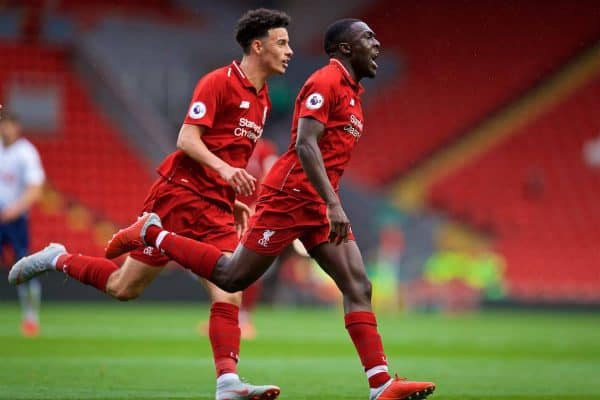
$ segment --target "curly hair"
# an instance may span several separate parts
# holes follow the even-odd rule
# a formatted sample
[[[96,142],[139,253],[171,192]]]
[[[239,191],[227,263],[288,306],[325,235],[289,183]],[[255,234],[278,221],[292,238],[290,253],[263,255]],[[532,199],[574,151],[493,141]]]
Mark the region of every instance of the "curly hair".
[[[20,121],[19,116],[15,113],[9,110],[1,108],[0,106],[0,122],[5,121],[3,122],[8,122],[19,123]]]
[[[336,21],[329,26],[324,36],[324,42],[323,44],[325,52],[329,55],[333,55],[337,50],[340,43],[351,41],[349,36],[352,25],[357,22],[361,22],[361,20],[352,18],[344,18]]]
[[[236,40],[242,48],[244,53],[248,54],[251,44],[253,40],[267,36],[269,30],[275,28],[285,28],[290,24],[291,20],[290,16],[283,11],[261,8],[252,10],[245,13],[237,22],[235,30],[235,36]]]

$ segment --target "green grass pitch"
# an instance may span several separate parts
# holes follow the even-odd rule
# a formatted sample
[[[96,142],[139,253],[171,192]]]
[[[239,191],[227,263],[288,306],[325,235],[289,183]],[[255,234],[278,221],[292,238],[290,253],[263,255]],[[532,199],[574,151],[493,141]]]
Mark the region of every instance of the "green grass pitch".
[[[18,332],[19,310],[15,302],[0,304],[0,399],[214,399],[214,373],[208,339],[198,336],[195,330],[196,323],[208,315],[208,306],[173,303],[120,303],[43,304],[42,336],[35,339],[23,339]],[[463,316],[379,314],[379,325],[392,371],[411,378],[436,381],[437,389],[431,399],[444,400],[475,399],[514,400],[600,399],[600,314],[586,313],[511,312],[488,312]],[[282,389],[281,399],[368,399],[366,381],[357,357],[344,328],[341,310],[278,308],[259,310],[254,317],[260,334],[256,340],[243,342],[239,369],[240,375],[252,382],[278,384]]]

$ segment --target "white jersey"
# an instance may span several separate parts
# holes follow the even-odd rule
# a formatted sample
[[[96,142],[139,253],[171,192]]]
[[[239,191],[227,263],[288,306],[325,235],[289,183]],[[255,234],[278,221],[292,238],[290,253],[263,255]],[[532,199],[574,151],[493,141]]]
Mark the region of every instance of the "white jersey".
[[[38,185],[43,183],[45,179],[45,175],[38,152],[31,142],[24,138],[20,138],[9,146],[5,148],[0,140],[0,210],[21,197],[27,187],[31,185]]]

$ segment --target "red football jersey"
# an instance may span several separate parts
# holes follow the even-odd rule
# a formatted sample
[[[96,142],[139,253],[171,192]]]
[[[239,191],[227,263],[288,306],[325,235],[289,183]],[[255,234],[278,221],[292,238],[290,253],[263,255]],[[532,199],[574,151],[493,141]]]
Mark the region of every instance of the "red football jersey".
[[[335,191],[339,190],[339,181],[351,157],[351,153],[363,130],[363,115],[360,97],[363,91],[362,86],[354,81],[343,65],[337,59],[331,59],[328,65],[318,70],[310,76],[300,91],[296,99],[293,120],[291,143],[288,149],[273,166],[263,182],[265,186],[280,190],[298,197],[323,202],[304,172],[295,149],[299,119],[305,117],[311,117],[324,124],[325,129],[318,143],[321,152],[328,177]]]
[[[202,138],[208,149],[217,156],[234,167],[245,168],[257,141],[261,137],[266,119],[271,106],[266,83],[258,93],[240,68],[236,60],[232,64],[212,71],[198,81],[184,123],[204,126],[207,128]],[[193,160],[179,150],[169,154],[157,169],[158,173],[167,180],[186,187],[207,198],[217,201],[228,209],[232,209],[235,196],[234,189],[213,170]]]
[[[257,179],[258,184],[260,185],[277,157],[277,150],[274,143],[267,139],[261,139],[257,144],[247,164],[246,171]],[[252,207],[258,196],[259,189],[258,186],[254,193],[249,196],[238,195],[237,199]]]

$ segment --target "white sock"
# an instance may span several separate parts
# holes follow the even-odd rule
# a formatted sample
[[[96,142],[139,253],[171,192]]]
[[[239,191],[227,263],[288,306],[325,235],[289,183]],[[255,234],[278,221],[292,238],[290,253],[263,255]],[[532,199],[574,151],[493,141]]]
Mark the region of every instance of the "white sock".
[[[165,237],[169,234],[169,232],[164,230],[158,234],[158,235],[155,241],[155,247],[160,250],[160,245]]]
[[[57,263],[60,256],[64,254],[65,253],[62,253],[57,255],[53,258],[52,263],[55,269],[57,267]]]
[[[387,374],[388,370],[388,366],[386,365],[378,365],[366,371],[367,378],[371,378],[371,377],[380,373],[386,372]],[[388,384],[391,380],[391,377],[390,380],[389,380],[382,385],[376,388],[370,388],[370,398],[374,397],[377,393],[381,391],[384,386]]]
[[[239,380],[239,376],[235,373],[225,373],[217,377],[216,384],[217,382],[217,387],[221,386],[227,383],[232,380]]]
[[[388,372],[388,368],[387,365],[379,365],[374,367],[373,367],[368,370],[365,372],[368,379],[369,378],[373,377],[373,376],[383,372]]]
[[[25,320],[28,321],[38,323],[39,320],[38,317],[37,313],[32,309],[28,309],[25,313]]]

